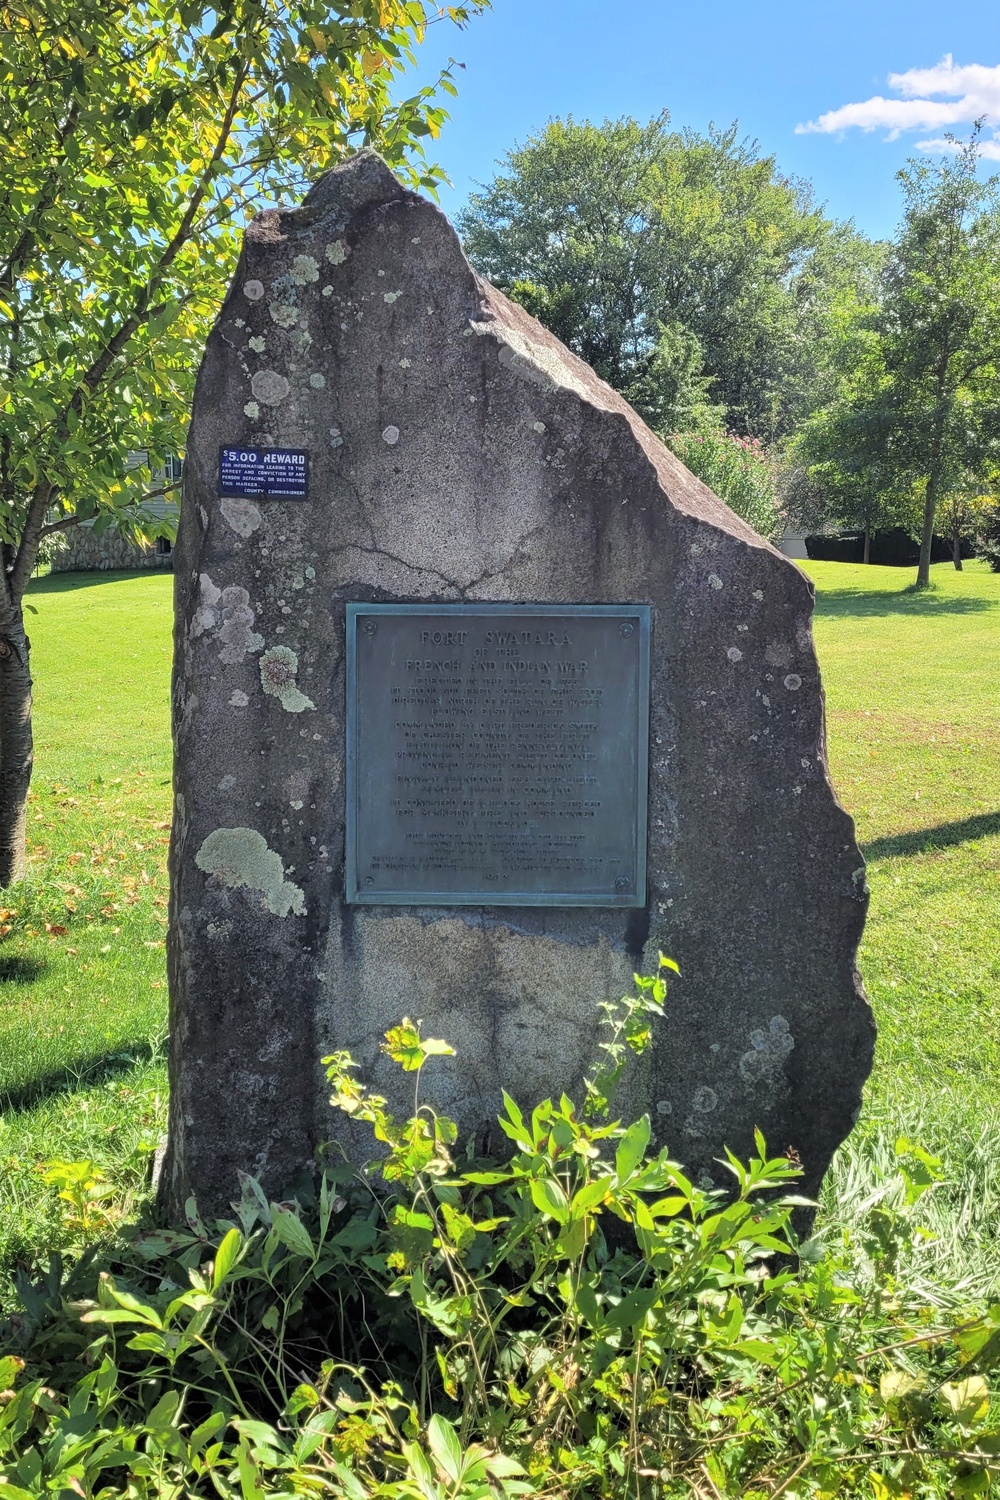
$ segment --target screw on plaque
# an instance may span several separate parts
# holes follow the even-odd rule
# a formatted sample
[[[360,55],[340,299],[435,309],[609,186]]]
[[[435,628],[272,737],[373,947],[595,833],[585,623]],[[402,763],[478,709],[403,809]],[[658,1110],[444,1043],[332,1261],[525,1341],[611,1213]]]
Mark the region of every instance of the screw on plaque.
[[[366,618],[362,624],[362,629],[367,635],[372,636],[377,632],[377,624],[372,618]]]
[[[365,880],[365,886],[372,886],[374,883],[374,877],[368,876]]]
[[[615,889],[620,892],[629,890],[631,883],[628,877],[620,876],[615,881]]]
[[[620,636],[626,637],[631,636],[634,631],[634,626],[631,622],[625,621],[620,624],[619,629]]]

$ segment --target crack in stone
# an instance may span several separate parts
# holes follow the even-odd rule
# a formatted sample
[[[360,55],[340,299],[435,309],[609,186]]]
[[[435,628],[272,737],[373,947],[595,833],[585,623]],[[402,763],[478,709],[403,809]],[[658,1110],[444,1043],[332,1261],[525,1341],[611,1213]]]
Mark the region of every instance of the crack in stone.
[[[462,600],[467,599],[469,592],[484,583],[503,576],[512,566],[521,561],[530,542],[545,531],[545,525],[539,524],[518,541],[512,554],[502,566],[496,569],[487,569],[464,586],[455,585],[459,590]]]
[[[438,578],[449,588],[458,592],[462,588],[438,570],[418,565],[377,546],[368,546],[358,543],[350,543],[333,549],[336,554],[356,551],[367,556],[372,556],[396,563],[414,573]]]
[[[355,551],[367,556],[371,556],[395,563],[416,574],[439,579],[449,589],[454,591],[461,600],[466,600],[470,591],[494,579],[502,577],[505,572],[523,557],[524,551],[533,538],[545,529],[540,525],[519,540],[513,553],[501,567],[486,570],[463,585],[436,569],[417,564],[374,544],[369,546],[359,543],[348,543],[333,550],[339,554]]]

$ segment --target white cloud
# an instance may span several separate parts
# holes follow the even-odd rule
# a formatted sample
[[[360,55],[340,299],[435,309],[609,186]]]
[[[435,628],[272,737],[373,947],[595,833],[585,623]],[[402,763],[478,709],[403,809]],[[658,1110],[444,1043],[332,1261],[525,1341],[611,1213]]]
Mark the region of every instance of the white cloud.
[[[918,141],[916,145],[919,150],[944,154],[954,154],[961,149],[961,142],[957,142],[954,138],[941,137]],[[979,142],[979,155],[982,160],[1000,161],[1000,138]]]
[[[914,130],[941,130],[969,124],[981,118],[994,127],[994,139],[981,142],[981,156],[1000,161],[1000,66],[992,67],[979,64],[956,65],[951,55],[947,55],[931,68],[916,68],[889,75],[888,85],[900,98],[886,98],[880,95],[826,112],[817,119],[797,126],[796,133],[836,133],[855,128],[869,132],[885,128],[891,141],[903,132]],[[918,142],[920,149],[932,150],[949,149],[949,142],[940,138]]]

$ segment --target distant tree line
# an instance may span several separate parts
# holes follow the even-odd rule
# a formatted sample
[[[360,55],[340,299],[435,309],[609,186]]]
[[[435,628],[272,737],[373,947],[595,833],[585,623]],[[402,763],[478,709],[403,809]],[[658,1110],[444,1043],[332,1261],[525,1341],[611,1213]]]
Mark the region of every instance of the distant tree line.
[[[649,123],[556,121],[509,153],[500,174],[471,200],[459,223],[472,264],[551,329],[626,397],[687,464],[764,534],[777,536],[788,518],[808,527],[855,526],[869,540],[875,530],[902,525],[920,540],[919,584],[927,583],[933,533],[944,526],[960,567],[962,541],[995,527],[994,484],[1000,468],[1000,201],[996,181],[977,178],[978,134],[940,162],[914,161],[900,175],[904,215],[894,243],[876,242],[822,214],[808,184],[786,176],[736,129],[675,132],[665,113]]]

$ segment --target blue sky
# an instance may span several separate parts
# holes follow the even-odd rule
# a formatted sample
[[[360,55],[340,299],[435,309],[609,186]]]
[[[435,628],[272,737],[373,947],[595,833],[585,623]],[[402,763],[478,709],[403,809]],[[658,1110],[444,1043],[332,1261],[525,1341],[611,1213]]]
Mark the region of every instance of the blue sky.
[[[738,123],[786,172],[810,180],[827,211],[874,236],[890,236],[898,222],[900,201],[894,174],[923,142],[937,142],[947,130],[966,137],[971,120],[982,113],[995,123],[997,138],[987,129],[990,169],[1000,170],[1000,9],[995,0],[763,0],[730,0],[602,0],[494,0],[494,8],[461,32],[446,22],[433,25],[421,54],[421,81],[452,56],[467,65],[457,73],[459,96],[450,105],[452,117],[433,151],[455,184],[441,193],[443,208],[454,215],[476,183],[490,180],[503,153],[556,116],[599,119],[630,114],[643,121],[666,107],[675,125],[704,131],[709,123]]]

